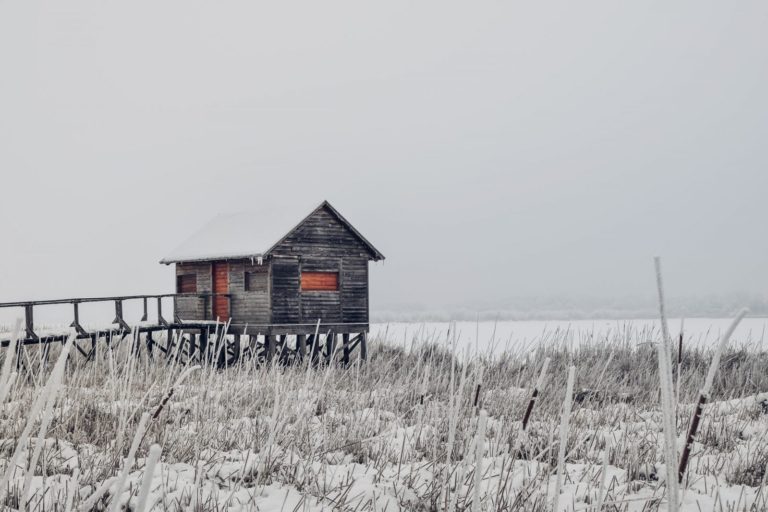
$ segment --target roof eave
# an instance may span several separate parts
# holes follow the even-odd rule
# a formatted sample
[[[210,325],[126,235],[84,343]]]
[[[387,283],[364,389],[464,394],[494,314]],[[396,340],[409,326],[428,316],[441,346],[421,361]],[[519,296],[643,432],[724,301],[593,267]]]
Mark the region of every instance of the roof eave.
[[[249,254],[227,255],[211,256],[192,258],[163,258],[158,263],[167,265],[179,263],[189,263],[226,260],[245,259],[256,259],[265,257],[265,253],[247,253]]]

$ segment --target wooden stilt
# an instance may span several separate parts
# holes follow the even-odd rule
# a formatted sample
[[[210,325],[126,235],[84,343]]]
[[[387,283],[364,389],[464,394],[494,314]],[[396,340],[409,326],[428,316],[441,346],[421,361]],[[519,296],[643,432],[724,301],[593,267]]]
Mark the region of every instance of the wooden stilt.
[[[367,350],[367,333],[363,332],[365,333],[361,333],[360,344],[360,359],[363,361],[367,360],[368,351]]]
[[[266,361],[271,362],[274,358],[276,346],[276,337],[273,335],[265,335],[265,341]]]
[[[213,347],[209,347],[209,333],[207,330],[201,329],[198,336],[197,341],[190,349],[190,360],[197,350],[199,354],[199,358],[201,361],[206,360],[211,360],[210,358],[215,356],[210,354],[210,350],[216,347],[217,343],[214,343]]]
[[[90,349],[88,360],[90,361],[95,360],[97,352],[97,336],[93,334],[90,338],[91,344],[91,351]]]
[[[168,329],[166,335],[166,354],[170,356],[173,350],[173,331],[172,329]]]
[[[325,355],[327,364],[331,362],[334,355],[336,343],[336,334],[333,332],[329,332],[326,336],[326,353]]]
[[[297,337],[297,354],[299,359],[302,360],[306,356],[307,344],[307,335],[299,334]]]
[[[320,335],[310,335],[311,343],[311,360],[312,364],[317,364],[321,348],[320,343]]]
[[[152,358],[153,354],[153,348],[154,344],[153,335],[152,331],[148,331],[146,335],[146,342],[147,354],[150,359]]]
[[[350,337],[349,333],[345,333],[342,335],[343,351],[343,357],[342,361],[345,366],[349,364],[350,356]]]

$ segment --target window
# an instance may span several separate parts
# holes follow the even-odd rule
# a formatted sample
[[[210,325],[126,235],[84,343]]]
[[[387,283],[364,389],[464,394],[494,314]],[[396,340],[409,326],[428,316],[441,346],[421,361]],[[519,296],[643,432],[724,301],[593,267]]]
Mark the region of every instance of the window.
[[[245,272],[245,280],[244,278],[245,291],[254,292],[268,292],[268,278],[269,274],[266,272]]]
[[[197,274],[186,274],[184,275],[177,275],[177,293],[197,293]]]
[[[339,277],[337,272],[301,272],[301,291],[338,291],[339,287],[338,278]]]

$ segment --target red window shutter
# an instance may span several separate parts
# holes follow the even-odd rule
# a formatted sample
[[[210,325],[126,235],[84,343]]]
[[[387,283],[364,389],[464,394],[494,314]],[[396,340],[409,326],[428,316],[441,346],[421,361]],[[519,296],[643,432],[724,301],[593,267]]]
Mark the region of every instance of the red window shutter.
[[[302,272],[301,277],[301,291],[339,291],[338,273],[336,272]]]

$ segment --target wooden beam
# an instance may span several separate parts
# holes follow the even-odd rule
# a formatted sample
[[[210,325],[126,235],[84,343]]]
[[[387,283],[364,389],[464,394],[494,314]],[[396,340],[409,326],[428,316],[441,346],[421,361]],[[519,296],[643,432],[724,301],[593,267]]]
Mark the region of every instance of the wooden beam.
[[[87,359],[88,359],[90,354],[86,352],[80,347],[76,341],[75,340],[74,345],[79,352]],[[49,345],[46,345],[46,349],[48,346]],[[46,359],[47,357],[47,352],[46,354]]]
[[[163,326],[167,326],[168,322],[164,319],[162,311],[162,297],[158,297],[157,300],[157,315],[158,319],[157,320],[159,325]]]
[[[87,335],[87,333],[81,325],[79,321],[79,303],[73,303],[74,313],[74,320],[70,326],[74,328],[78,334],[83,335]]]
[[[125,331],[130,331],[130,327],[125,321],[123,317],[123,301],[119,299],[115,301],[115,318],[112,323],[117,324]]]
[[[34,325],[33,308],[32,304],[29,304],[24,307],[25,313],[25,321],[26,337],[30,339],[37,340],[39,339],[34,330]]]

